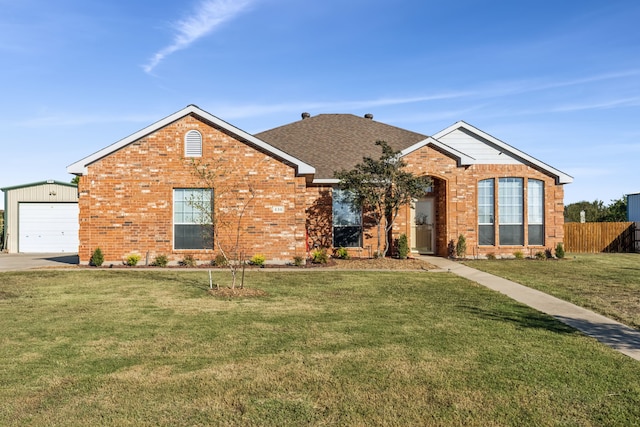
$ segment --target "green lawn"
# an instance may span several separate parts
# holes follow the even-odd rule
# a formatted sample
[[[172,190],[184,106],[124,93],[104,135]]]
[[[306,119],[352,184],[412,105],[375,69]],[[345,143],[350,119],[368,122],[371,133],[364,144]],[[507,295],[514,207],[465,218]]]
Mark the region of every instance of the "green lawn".
[[[468,266],[506,278],[598,312],[640,330],[640,254],[568,254],[567,259],[546,261],[536,260],[492,260],[464,261]]]
[[[545,316],[475,284],[447,273],[329,271],[248,273],[247,283],[268,293],[265,298],[219,299],[206,294],[207,272],[124,270],[104,270],[0,273],[0,426],[46,425],[189,426],[207,425],[270,426],[330,425],[549,426],[640,425],[640,364]],[[216,282],[227,282],[228,273],[216,272]]]

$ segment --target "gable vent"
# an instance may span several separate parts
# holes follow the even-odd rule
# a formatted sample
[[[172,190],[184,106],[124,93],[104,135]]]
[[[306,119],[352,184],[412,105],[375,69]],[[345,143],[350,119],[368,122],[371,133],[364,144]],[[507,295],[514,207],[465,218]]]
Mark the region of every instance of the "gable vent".
[[[202,136],[199,131],[194,130],[190,130],[185,136],[185,157],[202,157]]]

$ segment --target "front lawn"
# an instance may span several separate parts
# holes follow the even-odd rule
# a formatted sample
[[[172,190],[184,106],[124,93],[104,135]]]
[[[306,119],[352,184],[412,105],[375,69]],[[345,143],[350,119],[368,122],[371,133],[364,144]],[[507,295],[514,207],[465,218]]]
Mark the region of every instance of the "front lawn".
[[[465,261],[466,265],[516,282],[539,290],[575,304],[598,312],[640,330],[640,254],[604,254],[568,254],[564,260],[487,260]]]
[[[207,271],[150,271],[79,270],[0,273],[0,426],[89,425],[173,426],[222,425],[254,426],[344,425],[537,426],[566,425],[640,425],[640,365],[552,319],[470,282],[447,273],[310,271],[306,272],[248,272],[247,283],[268,292],[264,298],[220,299],[207,294]],[[228,282],[227,272],[215,272],[218,284]]]

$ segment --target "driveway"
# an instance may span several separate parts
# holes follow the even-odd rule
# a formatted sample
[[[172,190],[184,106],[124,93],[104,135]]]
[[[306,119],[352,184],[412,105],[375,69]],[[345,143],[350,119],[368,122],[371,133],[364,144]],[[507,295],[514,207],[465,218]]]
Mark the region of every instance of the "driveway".
[[[77,254],[73,253],[52,253],[30,254],[8,254],[0,253],[0,272],[5,271],[21,271],[40,268],[49,268],[54,267],[63,268],[78,265],[79,261]]]

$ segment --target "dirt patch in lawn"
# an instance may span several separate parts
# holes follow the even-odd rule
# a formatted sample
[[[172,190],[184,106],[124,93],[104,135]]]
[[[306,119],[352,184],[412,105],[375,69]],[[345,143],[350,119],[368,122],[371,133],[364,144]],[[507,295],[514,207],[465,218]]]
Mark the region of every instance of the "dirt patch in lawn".
[[[263,297],[269,295],[264,291],[259,289],[249,288],[238,288],[232,289],[228,287],[221,287],[217,289],[211,289],[207,292],[213,296],[219,297],[227,299],[230,298],[242,298]]]
[[[433,270],[439,268],[421,259],[406,259],[384,258],[362,259],[355,258],[346,260],[338,259],[331,259],[332,263],[327,268],[349,269],[360,270]]]

